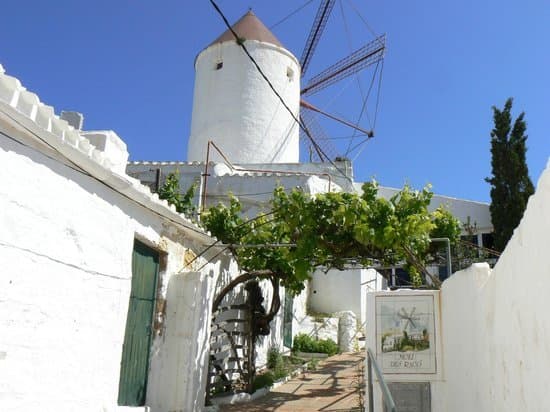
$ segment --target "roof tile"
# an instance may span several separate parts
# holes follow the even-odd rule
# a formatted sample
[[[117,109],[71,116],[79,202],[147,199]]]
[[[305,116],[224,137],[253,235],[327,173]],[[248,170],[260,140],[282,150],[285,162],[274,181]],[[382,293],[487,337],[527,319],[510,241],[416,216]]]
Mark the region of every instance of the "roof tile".
[[[252,11],[248,11],[245,15],[232,26],[233,30],[242,38],[246,40],[255,40],[272,44],[280,47],[284,47],[268,28],[260,21]],[[235,37],[232,32],[228,29],[208,46],[229,41],[235,41]]]

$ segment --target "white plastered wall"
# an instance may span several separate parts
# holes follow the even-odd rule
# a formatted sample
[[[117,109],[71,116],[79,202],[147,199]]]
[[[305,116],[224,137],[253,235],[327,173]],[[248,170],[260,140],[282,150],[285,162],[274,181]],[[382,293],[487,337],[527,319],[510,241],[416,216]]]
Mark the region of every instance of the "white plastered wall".
[[[455,274],[444,282],[441,291],[443,345],[445,381],[432,389],[433,398],[432,411],[458,411],[550,411],[547,376],[550,365],[550,318],[548,314],[548,280],[550,276],[550,266],[548,262],[548,246],[550,238],[550,216],[548,209],[550,202],[550,171],[547,167],[539,181],[535,195],[531,197],[521,222],[492,272],[486,264],[478,264]]]
[[[152,403],[152,411],[183,410],[201,410],[203,401],[206,368],[204,352],[208,341],[209,322],[204,320],[211,301],[207,278],[217,276],[228,263],[219,260],[205,267],[200,274],[182,272],[185,254],[194,255],[204,249],[202,237],[176,228],[158,215],[110,189],[106,185],[45,156],[40,152],[0,136],[0,182],[0,266],[0,404],[5,411],[99,411],[118,411],[117,402],[121,356],[130,291],[132,250],[135,237],[157,249],[167,256],[160,283],[159,299],[167,299],[167,314],[158,313],[161,328],[155,331],[146,404]],[[181,392],[195,394],[174,400],[159,397],[167,382],[179,382]],[[1,131],[24,141],[25,137],[18,131],[0,122]],[[191,336],[177,335],[182,329],[173,318],[175,309]],[[189,341],[194,342],[183,351],[178,346]],[[173,370],[163,369],[163,364],[174,362]],[[173,283],[179,291],[168,294]],[[191,305],[187,298],[190,292],[194,300]]]
[[[279,293],[281,301],[281,307],[279,311],[271,322],[270,327],[271,332],[269,335],[259,337],[256,344],[256,366],[260,369],[266,366],[267,362],[268,352],[271,348],[276,348],[283,352],[284,352],[283,339],[283,326],[285,289],[281,287],[279,289]],[[273,288],[271,282],[265,280],[260,282],[263,293],[264,299],[263,305],[267,311],[269,309],[273,295]]]
[[[326,273],[321,270],[316,270],[312,276],[309,299],[311,309],[316,312],[332,313],[349,310],[353,311],[362,324],[366,321],[366,297],[368,292],[379,291],[385,289],[386,283],[381,275],[375,269],[353,268],[349,268],[345,270],[331,269]]]
[[[234,40],[212,45],[200,53],[196,60],[195,67],[196,71],[191,131],[188,146],[188,161],[206,161],[207,141],[213,140],[232,163],[297,163],[299,159],[299,132],[297,124],[239,45]],[[249,39],[245,44],[249,51],[294,115],[298,116],[300,93],[300,69],[296,58],[285,49],[271,44]],[[219,154],[212,150],[210,160],[221,161]],[[216,69],[218,63],[224,63],[220,69]]]
[[[488,203],[456,198],[435,194],[432,199],[428,209],[432,211],[441,206],[447,208],[460,222],[464,224],[468,223],[476,228],[477,233],[488,233],[493,231],[491,220],[490,212]],[[380,186],[378,192],[380,197],[388,199],[398,193],[400,189]],[[361,187],[363,183],[355,183],[355,189],[362,193]]]
[[[301,293],[294,298],[293,307],[292,333],[293,337],[299,334],[306,334],[315,338],[316,339],[331,339],[335,342],[338,342],[338,317],[310,316],[308,306],[310,304],[309,297],[311,294],[311,282],[309,282]]]

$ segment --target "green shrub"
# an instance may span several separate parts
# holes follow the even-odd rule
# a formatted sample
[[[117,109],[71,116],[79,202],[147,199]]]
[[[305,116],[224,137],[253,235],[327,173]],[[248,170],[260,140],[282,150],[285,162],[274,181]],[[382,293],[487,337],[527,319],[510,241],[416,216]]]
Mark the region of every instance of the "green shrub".
[[[288,358],[285,360],[278,347],[272,347],[268,349],[267,358],[267,370],[263,373],[256,376],[254,380],[253,389],[257,390],[261,388],[270,386],[275,382],[289,375],[289,374],[293,368],[293,362]]]
[[[330,339],[325,339],[323,340],[319,340],[318,342],[317,351],[321,353],[326,353],[330,355],[331,356],[338,353],[339,351],[338,345],[333,341]]]
[[[284,368],[284,364],[282,355],[280,352],[279,348],[275,347],[270,347],[267,353],[267,367],[270,369],[275,371]]]
[[[275,381],[279,380],[285,377],[289,374],[289,372],[286,368],[282,367],[274,369],[273,372],[273,376]]]
[[[255,376],[253,384],[253,390],[255,391],[262,388],[272,386],[276,379],[272,371],[268,371],[264,373],[259,375]]]
[[[312,371],[315,371],[317,369],[319,361],[319,359],[314,359],[316,358],[312,359],[308,362],[308,369]]]
[[[253,390],[255,391],[264,387],[269,387],[275,382],[290,375],[297,367],[305,364],[306,362],[302,358],[291,356],[283,356],[277,347],[272,347],[268,350],[267,357],[267,369],[262,373],[255,376],[253,384]]]
[[[301,333],[297,335],[296,335],[293,340],[293,351],[296,352],[313,352],[314,342],[313,338],[306,334]]]
[[[303,365],[305,363],[304,359],[300,358],[296,356],[287,356],[282,359],[289,365],[289,367],[295,368],[294,367]]]
[[[329,339],[317,340],[306,334],[299,334],[294,337],[293,351],[297,352],[316,353],[325,353],[331,356],[339,352],[338,346],[333,340]]]

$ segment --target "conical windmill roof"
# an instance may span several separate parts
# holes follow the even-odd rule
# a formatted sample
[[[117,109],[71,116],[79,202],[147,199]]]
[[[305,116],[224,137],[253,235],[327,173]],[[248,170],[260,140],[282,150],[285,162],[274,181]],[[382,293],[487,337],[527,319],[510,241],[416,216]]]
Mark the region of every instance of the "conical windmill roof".
[[[233,30],[237,33],[240,38],[244,38],[246,40],[255,40],[272,44],[280,47],[284,47],[268,28],[260,21],[252,11],[248,11],[245,15],[232,26]],[[228,29],[208,46],[210,46],[218,43],[222,43],[228,41],[235,41],[235,37],[232,32]]]

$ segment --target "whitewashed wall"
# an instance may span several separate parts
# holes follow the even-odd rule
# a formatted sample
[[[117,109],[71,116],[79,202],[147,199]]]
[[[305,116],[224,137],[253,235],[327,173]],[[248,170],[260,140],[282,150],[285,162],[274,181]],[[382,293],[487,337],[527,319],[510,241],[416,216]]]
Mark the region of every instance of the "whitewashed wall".
[[[353,173],[351,165],[348,161],[335,161],[334,165],[327,163],[279,163],[275,165],[271,163],[241,164],[236,165],[234,170],[224,163],[218,163],[210,162],[208,169],[208,193],[213,194],[213,198],[206,200],[211,204],[217,204],[220,197],[226,198],[228,192],[230,191],[236,196],[250,197],[250,201],[266,203],[271,198],[273,190],[276,186],[281,185],[289,189],[297,186],[304,187],[306,180],[309,176],[316,176],[325,180],[330,179],[331,190],[355,191],[352,181]],[[128,163],[126,170],[128,174],[138,179],[155,191],[158,183],[162,185],[165,177],[170,173],[177,172],[180,176],[180,186],[183,192],[187,191],[193,183],[201,182],[202,176],[206,171],[204,162],[184,162],[134,161]],[[242,183],[235,184],[235,180],[230,177],[234,175],[241,179]],[[227,181],[219,184],[218,180],[222,181],[229,177]],[[324,186],[328,189],[328,181]],[[160,176],[160,182],[156,181]],[[254,196],[249,195],[254,192]],[[342,174],[346,174],[347,178]]]
[[[358,319],[363,323],[366,321],[366,297],[368,292],[379,291],[386,288],[386,283],[383,277],[373,269],[355,268],[350,268],[345,270],[330,269],[327,273],[320,270],[315,271],[312,277],[309,299],[312,310],[325,313],[332,313],[349,310],[354,312]]]
[[[299,159],[299,134],[298,125],[282,104],[239,45],[234,40],[214,44],[201,52],[197,57],[195,65],[196,70],[191,130],[188,146],[188,160],[197,161],[206,161],[207,141],[213,140],[232,163],[297,163]],[[245,46],[286,103],[294,115],[298,116],[300,95],[300,67],[295,57],[284,48],[268,43],[248,39]],[[211,159],[221,161],[221,157],[217,152],[211,151]],[[223,67],[216,69],[218,63],[223,63]]]
[[[548,280],[550,276],[550,266],[548,262],[548,246],[550,242],[550,170],[548,166],[539,181],[535,195],[531,197],[523,218],[492,272],[486,264],[477,264],[466,270],[456,273],[444,282],[441,292],[444,368],[445,382],[433,388],[433,403],[432,410],[437,411],[550,411],[550,398],[548,394],[548,371],[550,367],[550,318],[548,314]]]
[[[256,367],[260,369],[266,366],[268,351],[272,348],[276,348],[283,352],[284,352],[283,339],[284,293],[285,293],[284,288],[280,287],[279,290],[281,301],[281,308],[270,324],[271,331],[270,335],[259,337],[256,346]],[[273,293],[271,282],[267,281],[261,281],[260,285],[262,289],[264,298],[263,306],[268,310],[270,306]]]
[[[204,248],[204,235],[195,236],[189,231],[177,229],[155,213],[115,192],[102,183],[45,156],[37,151],[0,136],[0,268],[0,403],[2,411],[29,411],[33,410],[80,411],[117,410],[120,363],[129,300],[133,243],[136,237],[167,255],[161,282],[160,299],[168,299],[165,313],[159,314],[162,327],[155,331],[147,400],[153,411],[184,410],[201,410],[204,398],[205,353],[210,324],[207,320],[211,298],[209,282],[230,265],[219,260],[205,267],[200,273],[184,271],[184,256],[193,256]],[[23,133],[0,122],[0,131],[24,139]],[[181,392],[171,397],[163,395],[172,388]]]
[[[493,231],[489,207],[488,203],[469,200],[450,197],[437,194],[434,195],[428,208],[431,212],[441,205],[445,207],[463,224],[468,223],[475,226],[478,233],[489,233]],[[401,189],[380,186],[378,192],[381,197],[388,199],[398,193]],[[355,183],[355,188],[362,193],[361,187],[363,183]]]
[[[312,316],[308,314],[311,308],[311,281],[306,284],[305,289],[297,296],[294,298],[293,309],[293,320],[292,327],[293,337],[298,334],[306,334],[317,339],[331,339],[335,342],[338,342],[339,322],[338,316],[335,315],[330,317]]]

